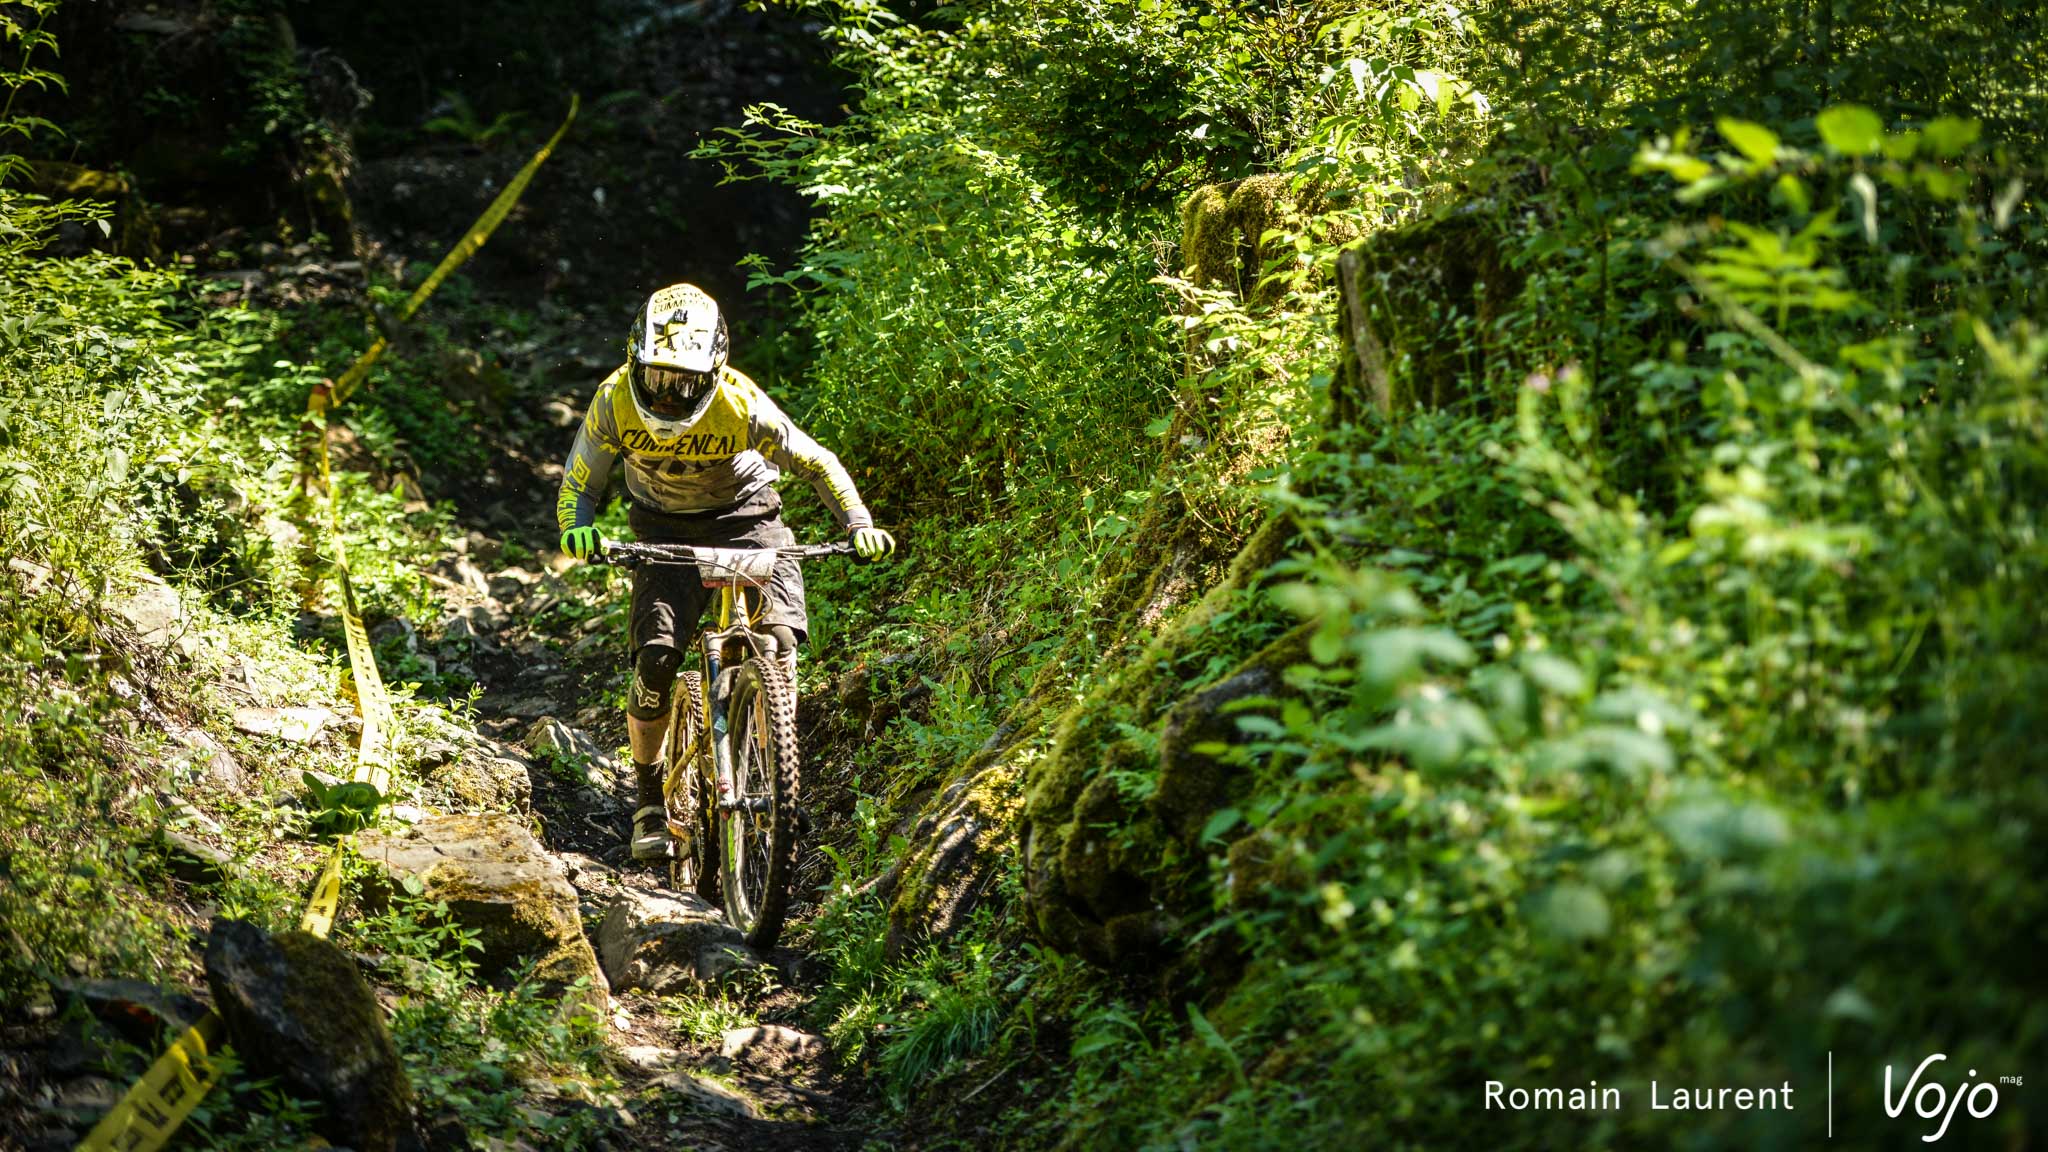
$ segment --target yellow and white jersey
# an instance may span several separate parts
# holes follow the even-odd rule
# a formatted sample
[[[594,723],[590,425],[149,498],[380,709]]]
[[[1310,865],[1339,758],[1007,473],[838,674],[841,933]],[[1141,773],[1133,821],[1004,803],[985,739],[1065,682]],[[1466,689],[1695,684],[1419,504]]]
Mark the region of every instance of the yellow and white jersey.
[[[634,502],[653,511],[671,514],[709,513],[734,508],[756,496],[786,469],[807,480],[831,510],[842,529],[872,526],[872,521],[848,473],[836,457],[796,426],[754,381],[730,366],[721,369],[718,389],[701,417],[679,435],[665,440],[655,436],[640,419],[623,365],[600,384],[586,413],[566,464],[556,512],[561,530],[593,523],[614,463],[626,460],[626,491]]]

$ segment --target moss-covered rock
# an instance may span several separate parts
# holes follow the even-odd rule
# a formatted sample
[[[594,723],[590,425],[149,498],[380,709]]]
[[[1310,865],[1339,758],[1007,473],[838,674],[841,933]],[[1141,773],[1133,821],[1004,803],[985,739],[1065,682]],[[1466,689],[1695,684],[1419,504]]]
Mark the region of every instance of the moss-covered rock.
[[[413,1145],[412,1092],[378,1003],[354,959],[332,942],[297,930],[273,936],[247,921],[219,920],[211,928],[205,959],[208,983],[236,1052],[257,1075],[276,1077],[288,1094],[322,1104],[318,1127],[330,1141],[363,1152],[388,1152]]]
[[[1159,739],[1159,780],[1148,803],[1153,813],[1184,843],[1194,846],[1211,817],[1242,792],[1241,770],[1220,753],[1219,748],[1242,743],[1244,736],[1237,717],[1259,710],[1258,701],[1280,697],[1290,692],[1282,678],[1287,667],[1307,660],[1308,625],[1285,634],[1217,684],[1180,700],[1168,713]]]
[[[1006,857],[1002,847],[1012,843],[1021,806],[1020,787],[1024,768],[1042,751],[1040,741],[1011,739],[970,760],[912,822],[907,849],[890,876],[886,950],[891,959],[900,958],[916,945],[948,938],[964,926],[994,884]]]
[[[1034,927],[1046,941],[1102,964],[1128,970],[1151,970],[1178,953],[1182,926],[1212,903],[1200,833],[1214,811],[1236,799],[1243,783],[1199,745],[1238,738],[1230,702],[1285,691],[1278,672],[1299,658],[1299,643],[1273,639],[1281,625],[1254,612],[1235,615],[1229,627],[1218,627],[1227,607],[1238,607],[1294,537],[1285,521],[1275,519],[1250,538],[1219,583],[1059,719],[1051,752],[1026,772],[1021,829],[1027,897]],[[1199,672],[1246,646],[1255,648],[1210,690]]]
[[[447,902],[452,918],[479,934],[481,969],[488,975],[504,974],[532,958],[534,977],[547,986],[565,990],[582,982],[584,1002],[601,1011],[609,989],[581,923],[576,894],[559,859],[545,851],[520,819],[503,813],[474,816],[431,815],[412,827],[394,831],[369,829],[358,836],[358,851],[383,875],[385,886],[416,878],[428,899]]]
[[[1274,229],[1299,230],[1323,202],[1322,191],[1314,186],[1300,187],[1295,175],[1271,173],[1196,189],[1181,205],[1183,278],[1200,288],[1227,288],[1246,300],[1270,305],[1278,299],[1279,288],[1261,285],[1267,260],[1274,254],[1265,233]]]
[[[1418,406],[1444,407],[1466,396],[1474,382],[1484,379],[1489,359],[1503,353],[1498,323],[1518,295],[1523,277],[1503,258],[1493,218],[1483,212],[1468,210],[1371,236],[1341,253],[1338,261],[1340,364],[1332,394],[1334,422],[1355,422],[1371,410],[1384,414]]]

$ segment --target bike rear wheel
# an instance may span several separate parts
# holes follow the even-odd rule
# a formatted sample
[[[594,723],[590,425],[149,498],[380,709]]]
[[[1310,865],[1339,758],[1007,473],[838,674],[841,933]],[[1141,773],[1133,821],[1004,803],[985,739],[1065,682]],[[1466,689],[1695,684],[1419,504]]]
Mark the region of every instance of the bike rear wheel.
[[[796,696],[790,673],[779,662],[749,659],[734,672],[726,707],[726,739],[734,791],[719,804],[722,885],[726,918],[743,933],[749,946],[759,950],[771,949],[779,939],[792,894],[799,854],[797,809],[800,771],[796,734]]]
[[[670,859],[670,886],[672,890],[694,892],[710,899],[717,891],[718,854],[714,837],[716,827],[703,762],[709,747],[703,742],[704,694],[701,674],[695,670],[679,673],[666,745],[667,761],[664,784],[665,805],[674,842]]]

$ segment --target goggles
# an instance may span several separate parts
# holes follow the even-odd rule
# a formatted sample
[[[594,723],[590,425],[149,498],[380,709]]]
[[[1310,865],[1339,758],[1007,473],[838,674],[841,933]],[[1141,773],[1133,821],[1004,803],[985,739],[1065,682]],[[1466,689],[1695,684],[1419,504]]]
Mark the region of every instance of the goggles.
[[[640,367],[640,400],[647,410],[657,416],[672,419],[678,419],[689,415],[696,404],[714,383],[714,373],[697,372],[656,364],[645,364]]]

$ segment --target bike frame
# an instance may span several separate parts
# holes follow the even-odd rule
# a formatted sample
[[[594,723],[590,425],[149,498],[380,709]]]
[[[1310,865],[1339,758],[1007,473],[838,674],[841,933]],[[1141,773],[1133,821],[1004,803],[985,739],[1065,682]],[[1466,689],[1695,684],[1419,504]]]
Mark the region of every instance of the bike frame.
[[[698,729],[700,742],[709,740],[713,754],[713,774],[706,783],[713,787],[713,808],[726,811],[733,790],[732,767],[727,752],[725,709],[718,707],[725,697],[720,682],[726,672],[753,656],[766,658],[761,635],[754,628],[755,608],[745,588],[735,582],[718,584],[717,626],[700,632],[699,643],[704,663],[703,715]],[[680,771],[691,771],[700,748],[692,748],[674,762]],[[671,835],[682,836],[688,832],[671,821]],[[671,776],[668,789],[672,792],[677,781]]]

